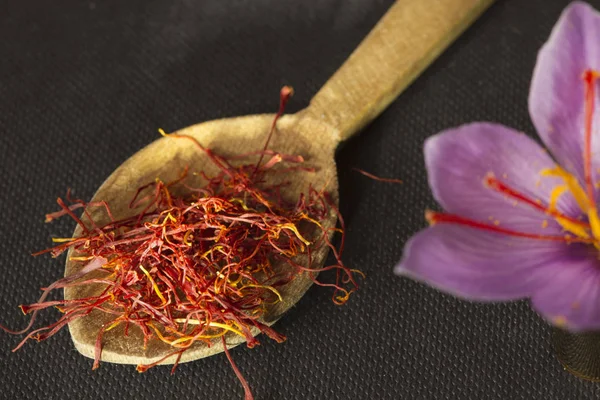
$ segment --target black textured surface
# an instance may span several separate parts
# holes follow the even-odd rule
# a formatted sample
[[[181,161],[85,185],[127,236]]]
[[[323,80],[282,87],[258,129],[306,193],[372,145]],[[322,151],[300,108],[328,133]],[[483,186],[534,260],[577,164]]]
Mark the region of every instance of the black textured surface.
[[[0,169],[2,176],[0,195],[0,322],[19,327],[26,323],[17,306],[35,300],[40,288],[62,275],[63,259],[32,258],[29,253],[49,246],[51,236],[69,236],[74,226],[68,223],[43,224],[44,213],[57,209],[53,201],[70,186],[79,197],[88,198],[111,171],[134,152],[157,137],[156,127],[173,130],[207,119],[275,111],[279,87],[290,83],[297,90],[289,110],[301,109],[387,9],[392,0],[352,0],[153,1],[141,0],[91,2],[74,0],[57,2],[6,2],[0,15]],[[424,138],[442,129],[473,120],[493,120],[533,133],[527,110],[528,87],[537,52],[567,1],[531,0],[500,0],[371,126],[343,146],[338,153],[342,211],[348,223],[346,262],[368,274],[361,289],[344,308],[332,305],[329,290],[315,287],[276,327],[289,338],[281,346],[264,338],[256,349],[239,348],[231,352],[258,399],[577,399],[597,399],[600,387],[565,374],[550,349],[548,327],[522,302],[505,305],[479,305],[462,302],[392,274],[406,238],[424,225],[423,210],[434,205],[426,184],[421,148]],[[241,399],[243,391],[223,355],[182,365],[173,377],[164,366],[139,375],[133,367],[105,364],[91,372],[91,361],[76,353],[65,330],[44,344],[31,344],[14,354],[9,351],[20,339],[0,333],[0,399]],[[406,184],[399,186],[372,181],[350,170],[357,166],[378,175],[402,178]],[[57,316],[51,313],[42,322]]]

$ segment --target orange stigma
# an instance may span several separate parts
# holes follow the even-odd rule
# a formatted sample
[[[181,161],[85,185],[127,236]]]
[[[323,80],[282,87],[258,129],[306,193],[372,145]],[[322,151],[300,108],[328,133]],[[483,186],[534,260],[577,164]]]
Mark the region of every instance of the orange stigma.
[[[596,81],[600,78],[600,74],[594,70],[589,69],[585,71],[583,78],[585,85],[585,90],[584,94],[585,98],[584,106],[585,110],[584,115],[584,147],[583,151],[584,167],[584,177],[589,207],[587,213],[592,232],[595,237],[600,238],[600,218],[599,220],[595,199],[592,166],[592,148],[593,116],[595,108],[595,91]]]

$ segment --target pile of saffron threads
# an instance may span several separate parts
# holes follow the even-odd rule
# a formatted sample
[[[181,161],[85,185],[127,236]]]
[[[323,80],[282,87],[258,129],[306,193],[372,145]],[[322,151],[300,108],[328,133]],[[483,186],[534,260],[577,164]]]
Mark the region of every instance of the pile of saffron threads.
[[[81,233],[77,238],[55,239],[56,246],[35,254],[50,253],[54,258],[70,250],[71,261],[81,264],[79,272],[59,280],[47,287],[37,303],[20,306],[23,312],[32,316],[26,329],[17,332],[2,328],[12,333],[27,334],[14,350],[21,348],[30,339],[41,341],[49,338],[72,321],[99,310],[115,318],[98,332],[93,369],[98,368],[101,359],[103,334],[117,326],[124,325],[126,336],[133,325],[143,333],[144,344],[157,339],[170,345],[174,351],[153,364],[137,366],[141,373],[175,355],[174,371],[183,353],[199,341],[209,346],[220,341],[233,368],[244,387],[247,400],[252,397],[247,383],[233,362],[226,346],[225,335],[236,335],[244,339],[250,348],[259,343],[251,331],[257,330],[280,343],[286,338],[260,320],[272,305],[282,301],[280,288],[304,272],[318,285],[333,287],[333,302],[343,305],[357,288],[356,275],[359,271],[348,269],[342,261],[344,231],[342,218],[328,193],[310,186],[294,204],[285,203],[281,195],[287,183],[283,182],[269,186],[264,183],[266,175],[311,170],[303,165],[303,157],[280,154],[264,148],[257,163],[234,166],[232,158],[227,159],[204,147],[192,137],[170,134],[174,139],[191,141],[201,156],[207,157],[220,170],[215,176],[207,176],[201,171],[194,171],[205,182],[199,187],[186,186],[186,196],[180,197],[171,189],[176,185],[185,185],[185,172],[178,181],[165,183],[157,180],[139,188],[129,206],[141,212],[124,219],[115,219],[107,202],[85,202],[68,194],[64,200],[58,199],[59,211],[47,215],[47,222],[67,215],[78,224]],[[85,298],[47,301],[48,293],[54,289],[101,284],[103,288],[97,295]],[[31,331],[37,312],[54,306],[63,314],[55,323]],[[311,269],[312,252],[323,246],[330,247],[334,262],[321,268]],[[282,89],[280,107],[268,136],[267,145],[292,91],[287,87]],[[324,283],[317,279],[318,272],[336,270],[336,283]],[[105,212],[109,222],[99,227],[91,217],[91,210]],[[337,214],[341,227],[327,227],[322,222],[333,212]],[[333,230],[342,234],[338,247],[329,240]],[[79,217],[74,213],[83,209],[83,216]],[[309,263],[298,262],[300,256]]]

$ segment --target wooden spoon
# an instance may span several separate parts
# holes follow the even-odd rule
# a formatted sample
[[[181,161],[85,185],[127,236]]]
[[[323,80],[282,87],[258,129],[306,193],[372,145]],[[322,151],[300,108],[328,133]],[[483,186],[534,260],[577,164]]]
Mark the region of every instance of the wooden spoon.
[[[359,131],[379,114],[464,30],[491,4],[493,0],[399,0],[390,9],[344,64],[314,97],[307,108],[293,115],[284,116],[279,121],[269,148],[281,153],[302,155],[309,165],[318,167],[317,173],[297,173],[291,178],[295,181],[284,196],[295,200],[310,184],[318,188],[324,187],[337,203],[338,188],[334,156],[337,145]],[[93,201],[108,201],[116,218],[124,217],[134,213],[128,207],[128,203],[138,187],[159,178],[165,182],[175,180],[187,164],[195,171],[214,172],[214,167],[189,141],[162,137],[138,152],[114,171],[98,190]],[[180,130],[177,134],[193,136],[205,146],[224,156],[245,153],[262,148],[274,116],[267,114],[240,117],[209,121]],[[131,364],[150,364],[174,351],[172,347],[158,340],[152,341],[144,349],[141,332],[136,328],[130,329],[129,336],[125,337],[122,329],[117,328],[105,333],[103,340],[102,361]],[[85,356],[93,358],[97,334],[105,323],[109,323],[113,317],[98,311],[68,324],[76,349]],[[263,320],[271,325],[301,298],[313,281],[301,275],[281,290],[283,301],[274,306]],[[181,362],[191,361],[223,351],[222,345],[207,346],[200,342],[182,354]],[[99,289],[91,287],[71,287],[65,289],[65,299],[88,297]],[[317,268],[323,264],[327,255],[327,248],[316,249],[312,267]],[[71,275],[81,268],[80,264],[67,261],[65,275]],[[227,337],[228,347],[232,347],[244,341],[237,337]],[[100,224],[108,222],[100,212],[91,216]],[[329,226],[336,225],[336,216],[331,214],[328,221]],[[163,363],[172,363],[176,360],[172,356]],[[80,229],[75,229],[74,236],[80,235]]]

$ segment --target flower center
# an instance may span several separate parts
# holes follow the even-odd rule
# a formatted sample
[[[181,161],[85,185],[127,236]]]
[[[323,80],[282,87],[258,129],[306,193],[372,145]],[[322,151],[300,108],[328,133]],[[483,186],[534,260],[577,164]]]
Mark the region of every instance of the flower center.
[[[542,212],[551,217],[566,231],[566,235],[546,235],[522,232],[504,228],[499,226],[499,221],[493,224],[473,220],[456,215],[427,211],[426,218],[431,224],[440,223],[453,223],[512,236],[534,239],[558,241],[592,243],[600,251],[600,220],[595,199],[595,190],[593,178],[591,144],[593,128],[593,115],[595,107],[596,89],[596,84],[600,77],[600,72],[589,69],[583,74],[584,88],[584,141],[583,145],[584,183],[583,187],[576,177],[559,166],[541,171],[542,177],[553,177],[560,178],[563,183],[555,187],[550,194],[547,206],[538,199],[533,199],[495,177],[493,173],[489,173],[484,179],[484,184],[490,189],[502,194],[518,203],[524,204]],[[577,203],[587,221],[568,216],[559,211],[557,205],[560,197],[566,193],[570,193]],[[544,221],[542,226],[547,227],[547,221]]]

